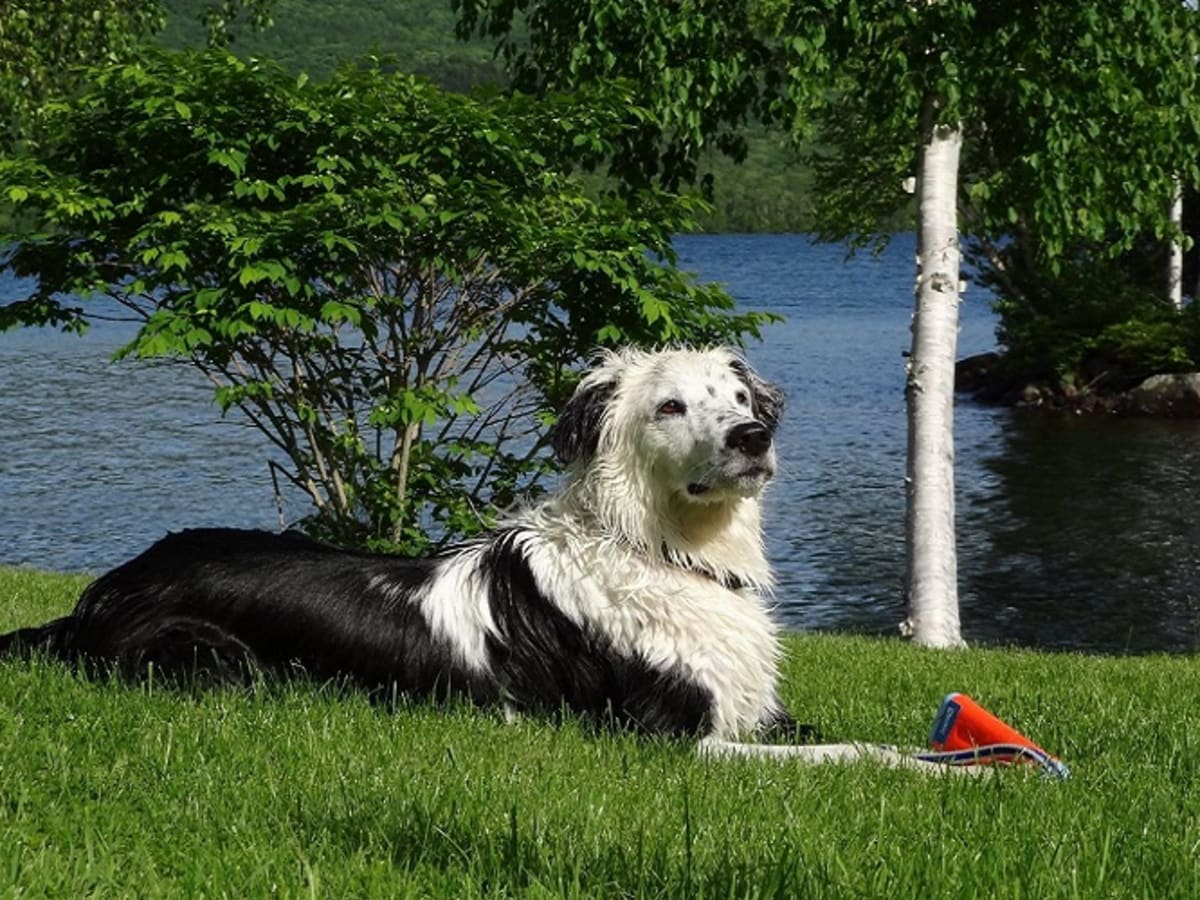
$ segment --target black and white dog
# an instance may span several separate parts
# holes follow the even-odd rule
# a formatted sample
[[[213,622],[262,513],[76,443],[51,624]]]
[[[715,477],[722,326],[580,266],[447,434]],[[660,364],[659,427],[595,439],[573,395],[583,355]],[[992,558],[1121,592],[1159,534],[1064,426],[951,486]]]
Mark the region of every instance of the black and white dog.
[[[313,678],[347,680],[386,697],[464,697],[514,713],[566,711],[646,733],[700,737],[708,750],[821,759],[871,755],[906,764],[866,745],[770,746],[734,743],[767,730],[798,732],[778,697],[779,633],[764,597],[773,582],[760,535],[760,494],[777,468],[773,436],[783,408],[783,395],[728,349],[610,353],[583,379],[553,432],[553,447],[568,467],[563,487],[543,502],[512,514],[495,532],[437,558],[416,560],[338,550],[295,535],[233,530],[194,530],[170,535],[90,585],[68,617],[0,637],[0,652],[32,649],[139,677],[148,671],[237,683],[257,675],[301,673]]]

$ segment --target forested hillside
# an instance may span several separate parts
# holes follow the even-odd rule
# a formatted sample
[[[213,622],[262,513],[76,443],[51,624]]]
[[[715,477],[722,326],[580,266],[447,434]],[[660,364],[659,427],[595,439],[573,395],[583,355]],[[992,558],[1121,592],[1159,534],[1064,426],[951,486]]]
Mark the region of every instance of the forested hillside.
[[[465,43],[454,39],[455,16],[448,0],[278,0],[273,9],[274,26],[257,33],[239,24],[233,28],[233,50],[239,55],[272,58],[291,70],[319,78],[327,77],[340,63],[373,54],[391,58],[399,68],[428,77],[451,90],[467,90],[478,84],[503,80],[502,67],[494,61],[491,45],[481,40]],[[805,173],[792,161],[779,136],[762,134],[752,139],[749,158],[741,167],[718,155],[709,162],[716,186],[713,213],[700,224],[705,231],[808,231],[811,225]],[[170,18],[158,41],[169,48],[198,47],[204,43],[204,30],[198,18],[206,0],[166,0]]]
[[[448,0],[279,0],[272,6],[273,26],[258,33],[240,23],[233,28],[233,50],[240,55],[272,58],[295,72],[304,71],[316,78],[327,77],[340,63],[370,54],[393,56],[400,68],[426,76],[453,90],[464,90],[482,81],[496,81],[503,77],[501,67],[494,63],[491,46],[481,41],[466,43],[454,39],[455,17]],[[158,38],[162,44],[174,48],[203,46],[205,34],[198,16],[209,0],[166,0],[169,15],[167,27]]]

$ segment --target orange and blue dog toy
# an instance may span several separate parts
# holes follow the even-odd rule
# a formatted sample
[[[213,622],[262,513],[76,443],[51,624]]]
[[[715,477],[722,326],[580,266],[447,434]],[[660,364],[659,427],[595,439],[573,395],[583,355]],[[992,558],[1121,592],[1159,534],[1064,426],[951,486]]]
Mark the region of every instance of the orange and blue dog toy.
[[[1034,743],[964,694],[955,692],[945,696],[935,717],[929,739],[930,751],[916,754],[917,759],[957,766],[1004,763],[1025,763],[1037,765],[1047,775],[1060,779],[1069,778],[1069,770],[1062,762]]]

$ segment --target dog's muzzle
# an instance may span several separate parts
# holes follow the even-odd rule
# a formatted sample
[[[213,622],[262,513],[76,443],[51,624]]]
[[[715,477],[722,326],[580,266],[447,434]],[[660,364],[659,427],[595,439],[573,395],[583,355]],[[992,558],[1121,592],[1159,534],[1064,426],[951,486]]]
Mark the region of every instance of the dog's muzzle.
[[[729,430],[725,442],[727,448],[737,450],[752,458],[763,456],[771,446],[772,438],[770,431],[762,424],[756,421],[741,423]]]
[[[759,421],[747,421],[733,427],[726,434],[724,442],[726,452],[724,461],[706,473],[706,480],[687,483],[686,492],[693,497],[708,495],[715,488],[733,489],[738,494],[746,496],[759,490],[763,482],[774,475],[774,458],[771,452],[773,440],[770,430]]]

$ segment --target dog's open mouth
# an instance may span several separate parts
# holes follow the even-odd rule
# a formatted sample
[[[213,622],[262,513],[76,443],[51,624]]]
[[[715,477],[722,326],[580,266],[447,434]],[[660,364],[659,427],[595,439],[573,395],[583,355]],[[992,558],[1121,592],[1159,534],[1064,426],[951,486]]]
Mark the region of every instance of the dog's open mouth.
[[[689,483],[687,486],[687,491],[690,496],[699,496],[711,491],[711,486],[709,485],[698,483]]]

